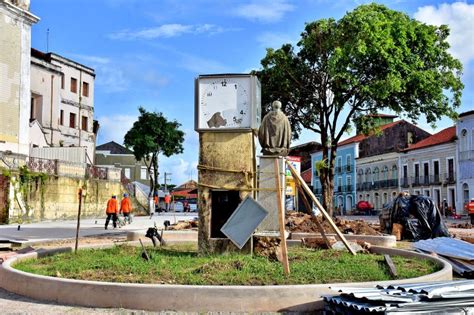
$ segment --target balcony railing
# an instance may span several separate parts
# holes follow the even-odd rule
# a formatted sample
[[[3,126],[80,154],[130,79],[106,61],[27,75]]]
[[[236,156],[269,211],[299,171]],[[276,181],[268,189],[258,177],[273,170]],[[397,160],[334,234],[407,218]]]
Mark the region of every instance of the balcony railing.
[[[407,188],[411,185],[410,184],[409,178],[405,177],[406,178],[402,178],[401,181],[401,187],[406,188]]]
[[[353,166],[352,164],[349,164],[345,165],[345,170],[348,174],[349,173],[353,171]]]
[[[29,157],[28,162],[27,164],[29,169],[35,172],[45,173],[48,174],[53,175],[57,175],[57,166],[58,162],[57,160],[53,160],[38,158]]]
[[[437,184],[441,184],[442,180],[441,182],[441,177],[438,173],[438,175],[430,175],[430,184],[436,185]]]
[[[335,173],[339,173],[338,174],[342,172],[342,167],[340,166],[336,166],[335,169]]]
[[[444,176],[444,183],[447,184],[452,184],[456,183],[456,176],[455,172],[451,172],[453,173],[445,173]]]

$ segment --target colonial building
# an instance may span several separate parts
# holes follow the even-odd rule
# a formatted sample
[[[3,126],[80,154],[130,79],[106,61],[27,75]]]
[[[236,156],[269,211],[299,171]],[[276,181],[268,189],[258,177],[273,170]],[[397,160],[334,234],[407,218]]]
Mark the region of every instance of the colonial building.
[[[91,160],[94,158],[97,123],[93,121],[94,105],[94,85],[95,73],[94,69],[53,53],[44,53],[31,48],[31,99],[29,117],[32,134],[42,134],[42,138],[32,138],[32,145],[41,146],[85,147]]]
[[[31,37],[31,26],[40,19],[29,12],[29,1],[25,0],[0,0],[0,120],[0,151],[9,151],[13,153],[24,155],[28,155],[29,151],[29,121],[30,99],[30,59]]]
[[[97,146],[95,155],[96,165],[103,167],[111,167],[121,168],[124,176],[132,182],[136,181],[149,187],[149,178],[146,166],[143,161],[137,161],[132,151],[113,141]]]
[[[456,206],[458,212],[465,211],[465,204],[472,198],[474,198],[474,110],[473,110],[459,114],[459,120],[456,127],[457,142],[458,168],[458,179],[457,183],[458,199]]]
[[[356,191],[355,186],[355,160],[358,156],[358,142],[346,141],[340,143],[337,150],[337,154],[335,162],[334,187],[334,193],[333,204],[344,214],[353,209],[355,205],[355,195]],[[322,160],[322,152],[320,151],[312,154],[312,164],[313,168],[312,175],[312,180],[313,190],[317,198],[321,200],[322,198],[322,188],[316,167],[316,163]]]
[[[445,129],[416,143],[411,145],[400,154],[400,182],[401,190],[417,195],[421,194],[432,198],[441,211],[450,213],[453,209],[459,209],[456,205],[456,169],[457,165],[456,160],[456,127],[454,126]],[[448,208],[443,207],[446,201]]]
[[[400,160],[400,153],[413,144],[430,136],[430,134],[422,129],[404,120],[399,120],[379,126],[380,131],[379,134],[369,135],[358,135],[353,138],[345,141],[355,141],[359,142],[359,157],[356,161],[357,177],[357,201],[365,200],[373,204],[375,209],[380,209],[388,202],[394,199],[400,190],[399,180]]]

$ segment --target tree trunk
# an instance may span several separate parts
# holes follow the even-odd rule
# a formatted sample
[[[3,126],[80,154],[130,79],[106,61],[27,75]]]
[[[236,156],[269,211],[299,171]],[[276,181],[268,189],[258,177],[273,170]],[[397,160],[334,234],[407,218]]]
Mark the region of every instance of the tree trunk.
[[[153,160],[153,164],[154,182],[154,194],[158,194],[159,183],[158,182],[159,177],[158,166],[158,153],[156,153]]]
[[[327,158],[328,167],[322,169],[320,178],[322,190],[322,205],[329,215],[333,217],[334,209],[334,205],[333,201],[334,195],[334,173],[335,155],[336,153],[333,147],[330,149],[326,147],[323,147],[323,160]]]

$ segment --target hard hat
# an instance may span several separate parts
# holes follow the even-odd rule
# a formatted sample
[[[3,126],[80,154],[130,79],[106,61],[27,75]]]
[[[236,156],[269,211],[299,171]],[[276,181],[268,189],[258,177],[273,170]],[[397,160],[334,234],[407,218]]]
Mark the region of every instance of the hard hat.
[[[123,197],[128,197],[128,195],[129,194],[125,193],[124,192]]]
[[[112,198],[116,198],[116,197],[115,193],[113,196],[112,194]]]

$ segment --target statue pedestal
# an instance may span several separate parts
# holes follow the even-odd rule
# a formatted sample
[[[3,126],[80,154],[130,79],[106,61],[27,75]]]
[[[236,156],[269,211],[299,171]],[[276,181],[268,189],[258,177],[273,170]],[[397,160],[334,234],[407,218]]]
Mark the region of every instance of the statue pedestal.
[[[276,159],[278,161],[280,177],[280,185],[282,200],[280,200],[282,209],[285,209],[284,197],[285,195],[285,175],[284,173],[285,169],[284,158],[276,156],[260,156],[259,172],[258,177],[258,187],[259,189],[257,197],[258,202],[268,211],[268,215],[256,229],[256,234],[264,236],[279,237],[278,211],[279,211],[276,188],[275,161]]]

